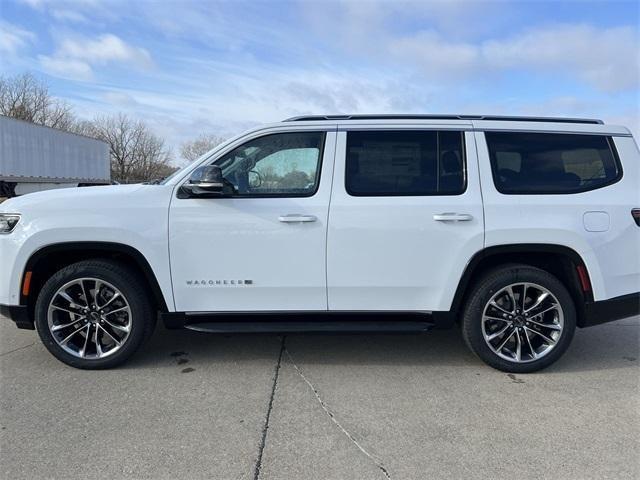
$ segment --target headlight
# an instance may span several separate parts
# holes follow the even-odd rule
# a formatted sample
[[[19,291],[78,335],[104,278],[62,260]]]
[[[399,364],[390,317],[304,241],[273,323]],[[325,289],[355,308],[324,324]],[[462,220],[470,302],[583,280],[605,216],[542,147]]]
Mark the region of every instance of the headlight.
[[[6,234],[11,233],[19,221],[21,216],[17,214],[0,214],[0,234]]]

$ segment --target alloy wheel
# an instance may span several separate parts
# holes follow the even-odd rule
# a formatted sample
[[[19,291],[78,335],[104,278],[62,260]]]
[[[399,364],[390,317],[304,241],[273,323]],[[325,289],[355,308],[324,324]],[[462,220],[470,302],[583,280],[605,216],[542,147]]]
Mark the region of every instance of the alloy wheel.
[[[485,342],[496,355],[511,362],[526,363],[538,360],[552,351],[562,336],[564,325],[564,316],[562,308],[556,296],[543,286],[532,283],[523,282],[511,284],[501,289],[491,297],[484,307],[482,318],[482,332]]]
[[[124,345],[131,331],[132,315],[129,303],[120,290],[110,283],[96,278],[79,278],[66,283],[55,292],[48,306],[47,318],[49,330],[56,343],[66,352],[76,357],[84,359],[102,359],[115,353]]]

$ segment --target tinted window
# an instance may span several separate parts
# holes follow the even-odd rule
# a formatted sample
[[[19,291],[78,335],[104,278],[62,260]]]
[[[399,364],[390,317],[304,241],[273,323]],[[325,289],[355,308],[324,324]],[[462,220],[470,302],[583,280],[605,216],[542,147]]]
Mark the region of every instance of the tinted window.
[[[463,142],[463,131],[354,131],[347,134],[346,189],[351,195],[358,196],[431,195],[442,195],[461,194],[465,189],[465,164]]]
[[[610,137],[592,135],[502,132],[485,132],[492,166],[495,185],[500,192],[514,194],[553,193],[574,193],[594,189],[614,182],[620,178],[621,172]]]
[[[224,178],[232,185],[236,196],[311,196],[317,190],[324,137],[324,132],[300,132],[268,135],[247,142],[214,162],[222,168]]]

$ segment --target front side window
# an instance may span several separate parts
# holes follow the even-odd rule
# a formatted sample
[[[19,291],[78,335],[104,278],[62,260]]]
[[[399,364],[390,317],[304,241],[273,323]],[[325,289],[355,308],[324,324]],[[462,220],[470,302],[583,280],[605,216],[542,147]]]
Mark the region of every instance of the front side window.
[[[233,187],[234,196],[290,196],[294,197],[311,196],[316,192],[318,186],[322,153],[325,136],[324,132],[294,132],[268,135],[251,140],[218,159],[213,163],[221,167],[224,179]]]
[[[464,134],[460,131],[352,131],[347,133],[346,184],[347,192],[354,196],[411,196],[434,195],[455,195],[463,193],[466,189],[464,148],[463,144]]]
[[[495,185],[499,192],[507,194],[557,194],[582,192],[598,188],[615,182],[621,177],[621,171],[610,137],[594,135],[514,132],[485,132]]]

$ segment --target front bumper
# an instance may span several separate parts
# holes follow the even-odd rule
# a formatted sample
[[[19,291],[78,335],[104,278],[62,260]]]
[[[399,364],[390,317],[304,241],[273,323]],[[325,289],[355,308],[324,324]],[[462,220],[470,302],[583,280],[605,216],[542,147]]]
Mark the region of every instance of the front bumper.
[[[27,306],[19,305],[0,305],[0,315],[8,318],[15,322],[16,326],[21,329],[25,329],[34,330],[35,328],[33,321],[30,317]]]
[[[583,322],[581,326],[586,327],[597,325],[637,315],[640,315],[640,292],[630,294],[621,296],[606,300],[586,303],[585,306]]]

